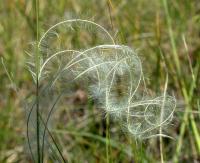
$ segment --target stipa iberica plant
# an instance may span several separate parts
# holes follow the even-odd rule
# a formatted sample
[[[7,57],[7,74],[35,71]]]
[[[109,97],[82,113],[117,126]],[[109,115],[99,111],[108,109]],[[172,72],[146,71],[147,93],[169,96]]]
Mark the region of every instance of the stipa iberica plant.
[[[54,127],[52,116],[64,96],[72,92],[75,84],[81,84],[89,93],[91,98],[95,99],[100,108],[120,122],[124,124],[126,128],[135,138],[142,139],[158,136],[162,136],[169,137],[161,131],[172,119],[175,106],[175,99],[167,94],[165,90],[162,96],[153,98],[149,97],[145,84],[142,66],[140,59],[134,50],[127,46],[116,44],[112,36],[105,28],[94,22],[80,19],[73,19],[60,22],[47,30],[38,42],[37,47],[39,55],[39,60],[37,64],[33,62],[34,58],[33,55],[28,63],[30,72],[35,82],[38,82],[38,98],[32,98],[31,106],[28,113],[27,126],[27,134],[30,151],[34,160],[43,160],[45,152],[54,153],[52,160],[60,160],[65,162],[63,155],[50,130]],[[98,43],[94,41],[94,37],[98,39]],[[35,111],[38,106],[39,115]],[[47,145],[49,151],[44,151]],[[36,142],[34,138],[39,137]],[[90,47],[87,45],[95,45]]]

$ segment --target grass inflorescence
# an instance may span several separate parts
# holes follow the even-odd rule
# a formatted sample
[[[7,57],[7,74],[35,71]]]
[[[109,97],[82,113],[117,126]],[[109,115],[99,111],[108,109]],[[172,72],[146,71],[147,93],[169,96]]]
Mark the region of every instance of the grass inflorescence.
[[[0,122],[0,162],[111,162],[198,162],[200,153],[200,115],[199,85],[200,79],[200,64],[199,27],[200,19],[198,2],[189,0],[151,0],[129,1],[109,0],[95,1],[79,0],[75,1],[69,0],[50,1],[34,0],[29,1],[21,0],[0,2]],[[24,121],[24,111],[25,107],[26,119]],[[28,144],[24,143],[28,139]]]
[[[48,124],[54,111],[59,106],[59,101],[65,93],[70,90],[74,83],[79,82],[84,83],[84,89],[88,90],[91,98],[95,99],[98,103],[100,108],[104,109],[107,115],[107,119],[106,123],[109,127],[109,115],[124,125],[131,134],[137,139],[145,139],[153,137],[171,137],[160,131],[172,120],[175,107],[175,98],[166,94],[167,90],[165,88],[163,95],[159,97],[151,98],[147,91],[144,79],[144,75],[141,62],[136,52],[127,46],[116,44],[110,33],[102,26],[92,21],[80,19],[71,19],[56,24],[47,30],[38,42],[37,47],[37,58],[36,63],[29,61],[29,68],[37,87],[36,92],[36,97],[33,108],[36,109],[36,115],[32,115],[32,108],[29,114],[27,126],[29,128],[29,123],[31,116],[36,116],[37,158],[38,162],[43,161],[44,150],[46,143],[50,145],[46,137],[48,135],[53,138],[50,132],[48,128]],[[62,38],[65,31],[74,33],[81,32],[82,28],[89,25],[94,26],[97,31],[92,34],[101,33],[100,37],[104,36],[104,40],[106,39],[113,44],[103,44],[88,48],[84,47],[80,49],[70,49],[62,45]],[[29,146],[34,160],[36,159],[33,153],[34,145],[31,145],[29,140]],[[61,153],[58,146],[53,139],[53,142],[63,160],[64,158]],[[107,127],[106,135],[108,136],[106,143],[108,146],[110,137]],[[109,162],[109,146],[106,147],[107,155],[107,162]],[[53,103],[44,100],[55,99]],[[41,119],[45,123],[41,124]],[[27,135],[29,139],[29,132]]]

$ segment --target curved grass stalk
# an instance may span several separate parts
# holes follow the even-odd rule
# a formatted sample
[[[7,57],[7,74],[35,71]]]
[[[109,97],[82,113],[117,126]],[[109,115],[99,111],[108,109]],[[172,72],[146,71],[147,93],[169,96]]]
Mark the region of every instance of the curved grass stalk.
[[[68,20],[60,22],[54,25],[47,30],[44,34],[39,41],[38,46],[39,48],[41,44],[46,35],[53,29],[63,24],[67,23],[78,22],[82,22],[91,24],[97,27],[107,34],[114,45],[115,43],[115,42],[110,33],[104,28],[100,25],[92,21],[80,19],[70,19],[72,20]]]
[[[79,53],[79,51],[71,50],[62,50],[64,51],[60,51],[50,56],[42,65],[39,71],[38,77],[40,80],[41,74],[45,66],[49,61],[55,57],[57,57],[57,55],[59,55],[63,53],[70,52],[75,52]]]
[[[31,107],[29,112],[28,114],[27,121],[26,126],[27,124],[27,129],[26,133],[27,137],[28,145],[31,155],[33,161],[36,162],[36,160],[35,160],[31,145],[31,143],[29,133],[29,126],[31,115],[33,112],[34,106],[36,105],[36,101]],[[47,130],[53,142],[56,147],[56,148],[59,152],[60,156],[63,158],[61,159],[64,159],[60,150],[57,144],[52,135],[48,129],[47,125],[46,127],[45,125],[45,130]],[[42,123],[44,124],[44,122],[40,114],[39,117]],[[46,140],[50,147],[53,152],[54,150],[48,142],[47,140]],[[42,149],[42,151],[41,158],[42,161],[43,159],[43,150]],[[36,126],[34,126],[34,122],[32,122],[32,124],[34,127],[35,130],[36,128]],[[60,157],[56,156],[57,158],[58,160],[59,158]],[[42,143],[42,148],[43,149],[43,144]],[[56,152],[54,153],[56,154]]]
[[[166,95],[166,84],[165,86],[164,95],[150,100],[146,99],[143,99],[144,93],[147,93],[143,70],[140,59],[132,49],[123,45],[116,45],[113,38],[107,30],[98,24],[91,21],[79,19],[74,19],[70,20],[66,20],[56,24],[47,30],[38,42],[37,49],[39,49],[42,45],[49,33],[61,25],[79,22],[93,25],[103,32],[113,44],[107,44],[99,45],[83,50],[84,51],[78,50],[67,49],[56,52],[47,57],[43,56],[39,57],[36,64],[31,64],[29,65],[36,68],[36,73],[30,69],[31,73],[36,80],[37,88],[36,102],[37,118],[38,123],[41,121],[44,128],[42,136],[42,144],[40,144],[40,133],[39,129],[41,124],[37,124],[37,133],[38,135],[37,140],[39,149],[37,149],[38,155],[38,161],[43,162],[46,131],[51,138],[64,162],[66,162],[60,150],[53,137],[48,129],[48,124],[55,108],[59,100],[65,92],[65,87],[61,89],[58,95],[46,114],[46,120],[44,121],[39,111],[39,98],[43,92],[44,93],[47,88],[54,91],[54,86],[56,89],[56,84],[64,85],[67,81],[62,82],[59,78],[63,79],[64,72],[68,71],[72,74],[71,78],[64,77],[65,80],[71,79],[69,81],[84,80],[85,75],[89,79],[94,79],[89,82],[88,88],[92,84],[99,90],[101,90],[100,95],[98,100],[102,102],[103,106],[107,113],[113,114],[117,119],[126,121],[125,123],[128,130],[131,133],[137,138],[141,138],[142,139],[156,137],[156,136],[163,137],[171,137],[162,133],[162,128],[171,121],[175,107],[175,99]],[[107,161],[110,162],[109,153],[110,137],[108,129],[109,129],[109,117],[107,114],[106,121],[106,149]],[[48,66],[51,66],[50,62],[55,65],[54,60],[58,59],[58,64],[55,72],[48,74]],[[118,97],[117,96],[118,83],[117,78],[122,79],[121,84],[126,87]],[[30,148],[31,149],[29,137],[29,122],[34,106],[33,106],[29,113],[27,123],[27,135]],[[45,90],[39,91],[40,84],[45,86]],[[140,91],[139,89],[142,83],[144,86],[144,90]],[[67,57],[70,56],[65,54],[73,53],[70,59]],[[141,91],[142,93],[142,100],[135,100],[141,97]],[[63,58],[59,60],[59,56],[62,56]],[[67,63],[64,62],[65,56],[66,58]],[[163,163],[163,156],[161,156],[161,160]],[[42,78],[46,82],[41,82]],[[32,151],[31,151],[33,158],[34,161],[34,158]]]

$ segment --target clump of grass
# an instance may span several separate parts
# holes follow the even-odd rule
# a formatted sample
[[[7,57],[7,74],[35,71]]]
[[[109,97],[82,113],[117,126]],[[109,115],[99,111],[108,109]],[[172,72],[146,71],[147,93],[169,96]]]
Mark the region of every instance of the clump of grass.
[[[73,88],[74,83],[82,83],[84,88],[90,93],[90,97],[96,99],[99,105],[105,112],[113,117],[126,127],[126,128],[136,139],[145,139],[155,137],[171,137],[163,132],[164,127],[171,122],[176,104],[174,97],[167,95],[167,89],[165,89],[163,95],[152,98],[148,93],[146,88],[142,66],[140,59],[134,50],[127,46],[116,44],[110,33],[102,26],[92,21],[79,19],[73,19],[60,22],[48,29],[40,39],[38,37],[36,47],[35,56],[32,57],[28,63],[30,72],[36,85],[36,94],[31,103],[32,106],[28,114],[27,127],[27,135],[30,149],[33,159],[42,163],[46,152],[50,152],[53,160],[61,160],[65,162],[65,159],[49,128],[53,128],[51,120],[52,115],[58,107],[60,101],[66,93],[70,92]],[[101,38],[102,42],[92,47],[88,47],[88,44],[84,42],[73,44],[69,46],[63,42],[63,37],[68,37],[67,33],[73,33],[76,37],[85,34],[82,30],[90,34],[90,39],[94,36]],[[31,124],[36,130],[32,137],[36,136],[36,142],[30,140],[30,132]],[[107,160],[109,163],[109,148],[107,145]],[[49,151],[44,151],[45,147],[48,147]],[[106,124],[109,125],[109,120]],[[70,47],[74,47],[72,50]]]

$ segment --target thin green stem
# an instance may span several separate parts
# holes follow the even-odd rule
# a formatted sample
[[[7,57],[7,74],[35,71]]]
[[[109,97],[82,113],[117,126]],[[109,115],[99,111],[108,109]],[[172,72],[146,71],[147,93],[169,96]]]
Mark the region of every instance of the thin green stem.
[[[160,123],[164,122],[163,121],[164,116],[163,118],[163,116],[164,112],[163,112],[165,108],[164,109],[165,105],[165,101],[167,88],[168,82],[168,73],[166,76],[166,80],[164,90],[164,96],[163,94],[164,99],[162,105],[160,119]],[[159,137],[160,143],[160,151],[161,163],[164,163],[163,150],[163,143],[162,136]],[[160,127],[160,132],[159,130],[161,136],[162,134],[162,124]]]
[[[172,48],[175,65],[176,69],[177,69],[177,73],[179,80],[180,87],[186,103],[187,103],[186,111],[183,117],[183,119],[180,128],[180,134],[178,140],[177,146],[176,147],[176,151],[173,160],[173,162],[178,162],[178,158],[180,154],[181,149],[183,140],[183,136],[185,132],[187,123],[188,123],[188,120],[190,120],[192,127],[193,132],[197,142],[197,147],[200,148],[199,145],[200,145],[198,142],[200,137],[196,127],[196,124],[192,116],[189,116],[189,111],[192,111],[191,104],[193,96],[194,89],[196,84],[195,77],[192,67],[192,66],[188,53],[188,48],[184,35],[182,37],[183,41],[187,54],[187,55],[189,62],[190,69],[192,76],[192,82],[190,87],[187,91],[185,81],[181,75],[181,71],[179,59],[177,52],[174,36],[174,34],[172,28],[172,21],[170,17],[168,5],[167,0],[163,0],[163,4],[166,16],[168,28],[169,35]]]
[[[36,21],[36,42],[37,40],[36,49],[36,60],[35,58],[36,66],[36,129],[37,145],[37,162],[40,163],[44,161],[42,159],[41,161],[40,150],[40,127],[39,110],[39,106],[40,108],[39,104],[40,100],[39,102],[39,81],[38,77],[39,69],[39,59],[40,59],[38,46],[39,36],[39,0],[35,0],[35,5]]]
[[[199,69],[199,65],[198,63],[194,70],[192,68],[190,64],[190,68],[191,73],[192,81],[188,90],[186,89],[186,85],[184,81],[180,81],[182,82],[182,86],[181,88],[186,104],[185,112],[183,118],[180,128],[180,132],[176,148],[176,150],[175,154],[173,158],[173,162],[178,162],[178,158],[180,154],[181,149],[183,141],[183,137],[185,133],[186,129],[186,127],[188,124],[188,120],[190,120],[190,125],[191,123],[192,130],[194,134],[194,138],[195,138],[198,151],[200,154],[200,145],[199,140],[200,142],[200,137],[196,124],[194,120],[193,115],[189,116],[191,114],[189,114],[192,110],[192,99],[194,95],[194,91],[196,87],[196,85],[198,74]],[[183,36],[183,41],[186,49],[187,55],[188,55],[188,51],[186,42]],[[191,62],[189,56],[188,57],[189,65]]]
[[[106,122],[106,157],[107,163],[111,162],[110,161],[110,159],[109,152],[110,154],[109,150],[110,146],[109,148],[110,144],[110,140],[109,127],[109,123],[110,119],[109,121],[109,116],[107,113]]]
[[[169,11],[167,0],[163,0],[163,4],[166,16],[168,28],[169,35],[172,48],[174,60],[175,61],[175,65],[177,69],[178,75],[180,75],[180,64],[177,51],[175,42],[174,35],[172,28],[172,21],[170,16]]]

